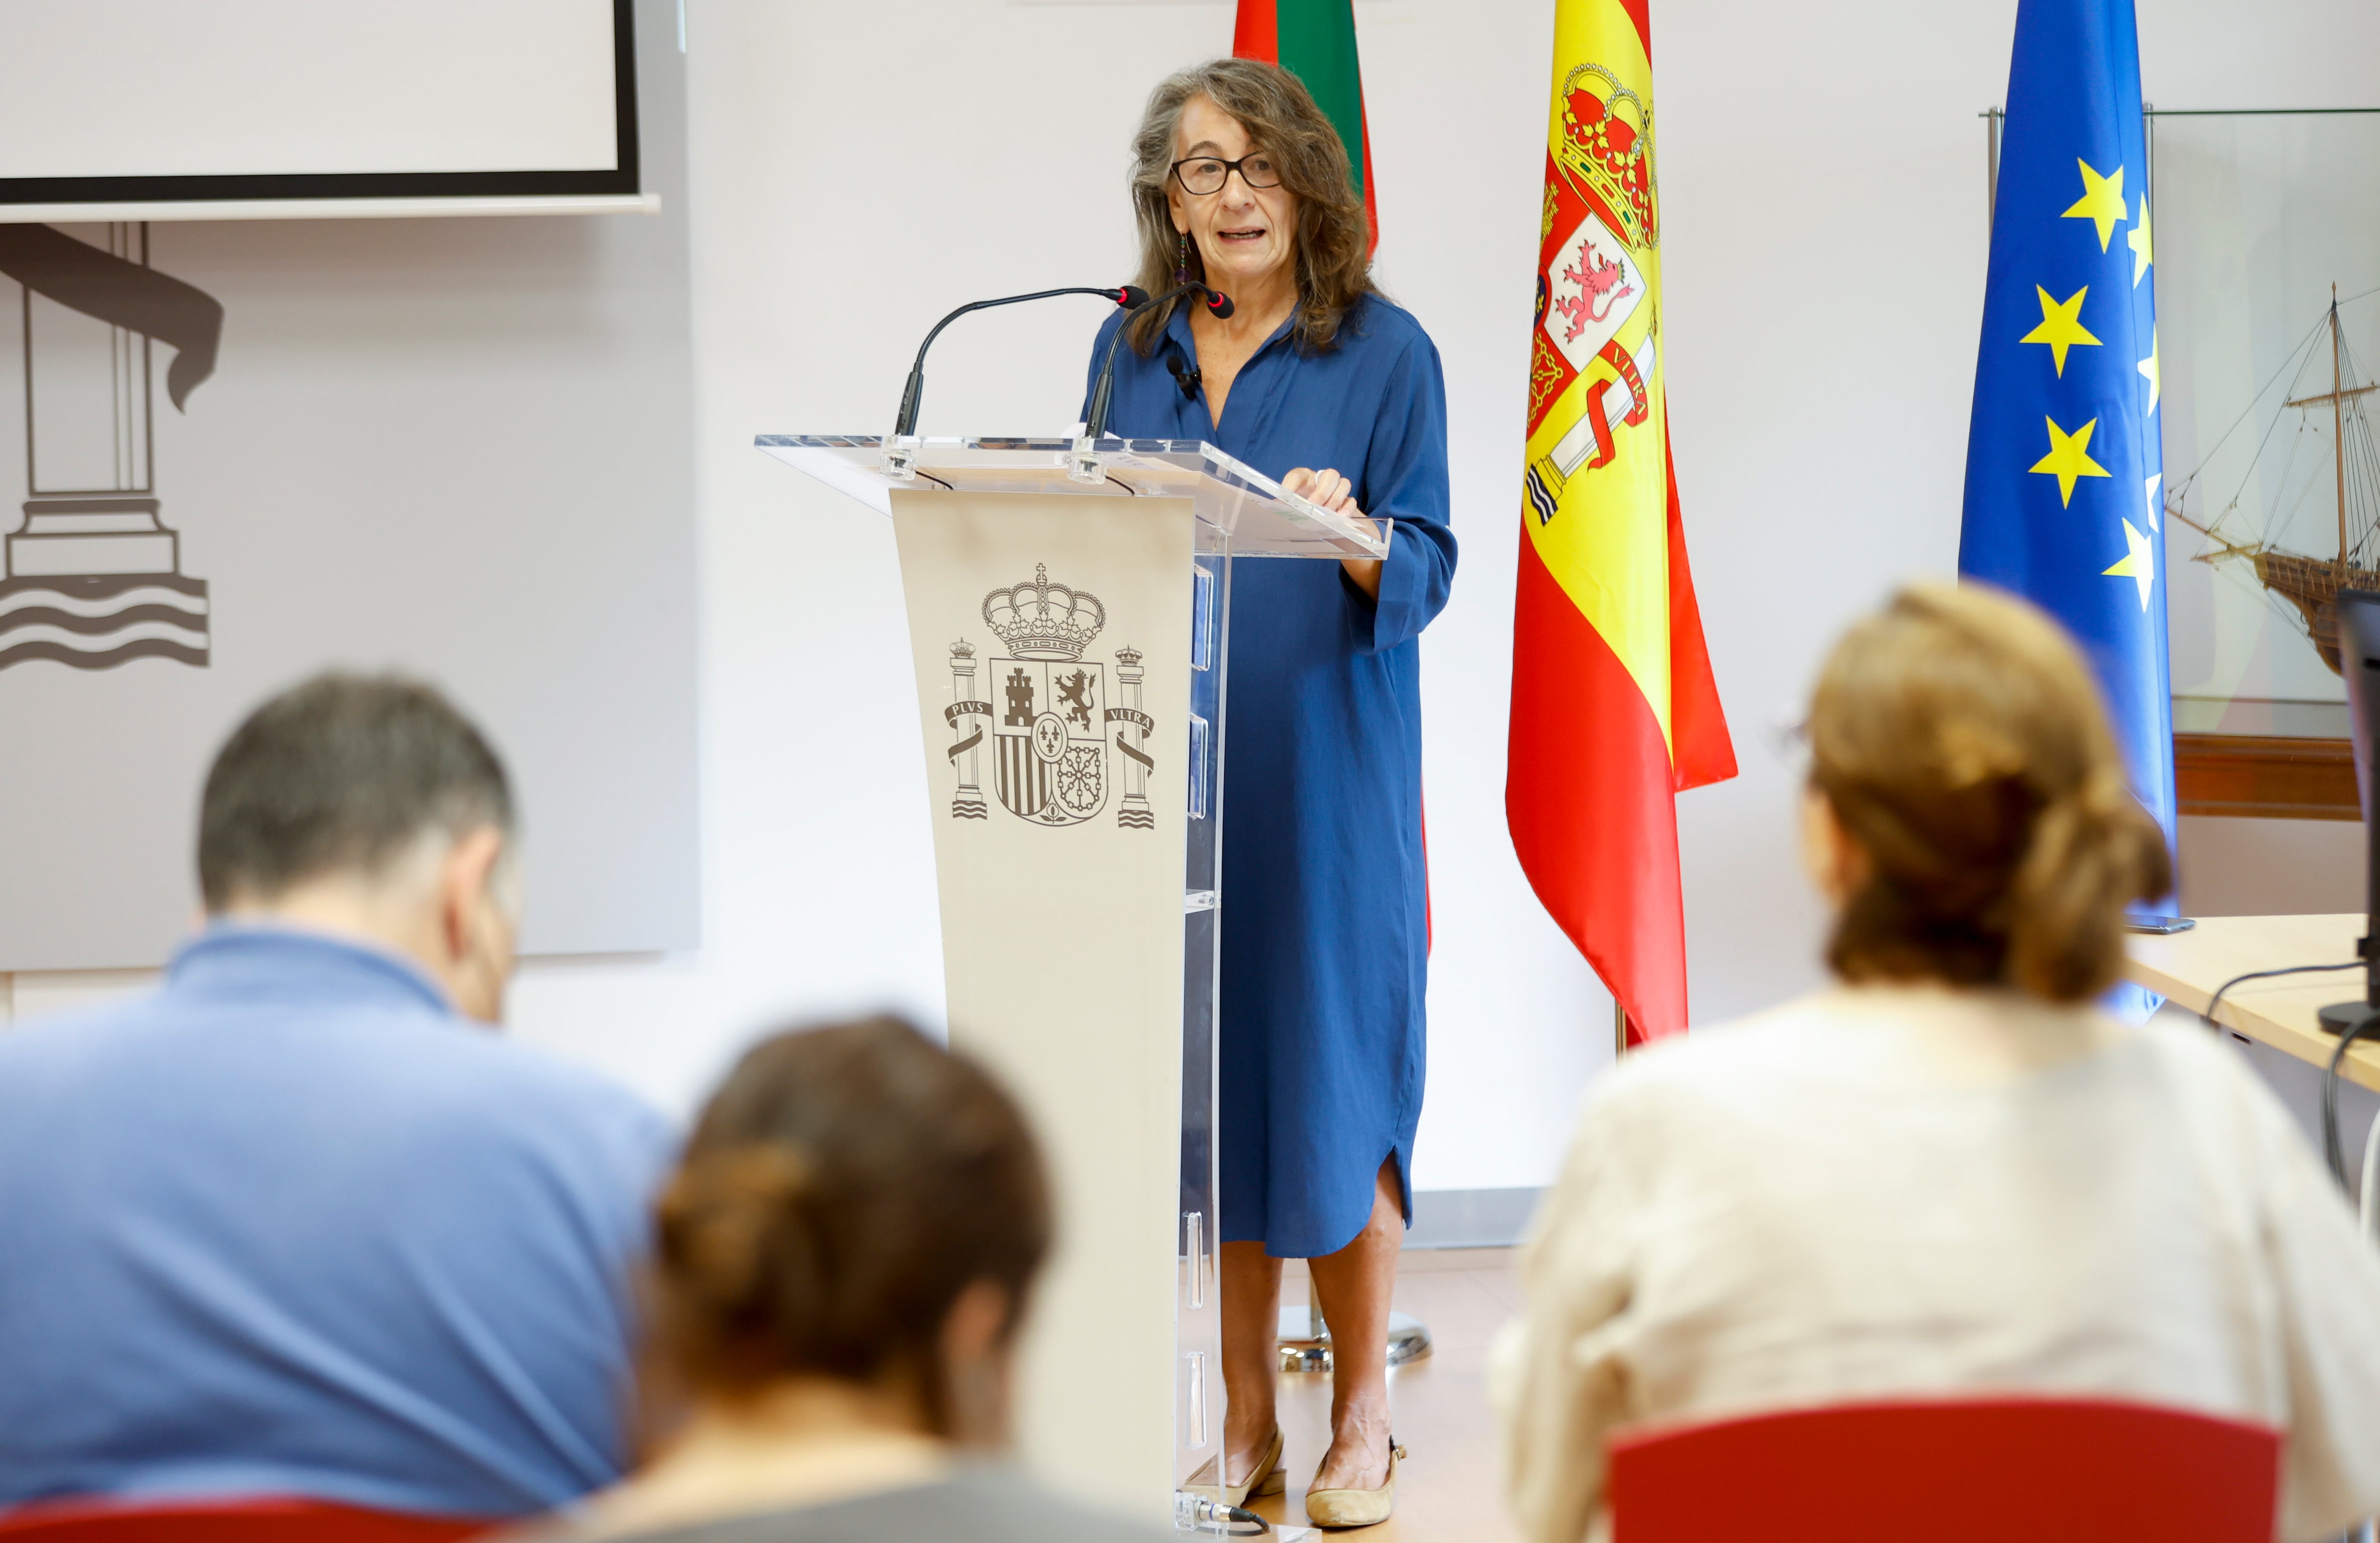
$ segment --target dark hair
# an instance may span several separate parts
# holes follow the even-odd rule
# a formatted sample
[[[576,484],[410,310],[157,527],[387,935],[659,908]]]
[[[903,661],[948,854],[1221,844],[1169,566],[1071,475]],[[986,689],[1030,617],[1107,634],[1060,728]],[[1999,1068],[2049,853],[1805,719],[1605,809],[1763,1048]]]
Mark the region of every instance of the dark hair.
[[[1008,1294],[1012,1331],[1050,1240],[1050,1201],[1041,1160],[1020,1109],[971,1059],[941,1050],[901,1019],[879,1017],[851,1024],[777,1034],[747,1052],[711,1099],[658,1207],[656,1339],[662,1373],[697,1394],[736,1397],[793,1375],[820,1375],[865,1384],[892,1379],[914,1390],[930,1428],[948,1433],[939,1346],[941,1327],[958,1295],[974,1282],[991,1282]]]
[[[431,828],[458,833],[480,824],[513,830],[514,809],[504,765],[478,730],[431,686],[401,677],[326,673],[276,696],[253,711],[218,752],[206,781],[200,814],[198,861],[202,895],[210,910],[221,910],[241,893],[271,898],[297,882],[332,870],[374,870]]]
[[[2110,987],[2121,968],[2123,906],[2164,895],[2172,881],[2164,835],[2131,796],[2096,687],[2077,649],[2050,618],[2027,603],[1979,585],[1909,587],[1843,637],[1823,669],[1809,719],[1813,782],[1869,861],[1865,882],[1845,902],[1828,947],[1828,965],[1845,980],[1937,979],[1957,984],[2009,984],[2050,1002],[2085,1002]]]
[[[1167,199],[1179,119],[1189,100],[1203,95],[1245,127],[1253,143],[1269,154],[1281,172],[1281,185],[1299,200],[1295,256],[1298,301],[1292,335],[1299,347],[1318,352],[1333,346],[1341,322],[1363,295],[1378,292],[1369,275],[1370,230],[1363,200],[1354,188],[1348,148],[1302,81],[1275,64],[1223,57],[1176,71],[1154,89],[1135,138],[1131,178],[1141,247],[1139,285],[1154,295],[1173,287],[1178,242]],[[1138,354],[1149,355],[1172,307],[1147,307],[1126,323],[1128,338]],[[1189,260],[1190,277],[1205,281],[1204,260],[1193,241]]]

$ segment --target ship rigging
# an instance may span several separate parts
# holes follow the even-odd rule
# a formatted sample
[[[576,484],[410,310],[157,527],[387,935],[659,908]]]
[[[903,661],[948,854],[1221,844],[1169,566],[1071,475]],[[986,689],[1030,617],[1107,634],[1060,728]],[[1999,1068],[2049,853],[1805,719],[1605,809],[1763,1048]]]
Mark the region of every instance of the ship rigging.
[[[2228,503],[2210,519],[2187,513],[2187,502],[2226,439],[2255,411],[2253,402],[2192,472],[2166,495],[2165,513],[2205,537],[2206,545],[2192,560],[2212,565],[2245,562],[2269,597],[2280,603],[2334,674],[2340,672],[2335,599],[2341,589],[2380,589],[2380,456],[2367,408],[2380,384],[2362,382],[2341,327],[2336,285],[2330,307],[2289,358],[2296,368],[2291,385]],[[2277,516],[2266,520],[2263,531],[2243,532],[2242,498],[2288,413],[2299,414],[2277,483]],[[2291,519],[2326,482],[2335,499],[2333,555],[2325,558],[2282,546]],[[2328,467],[2301,466],[2301,448],[2328,429]],[[2329,390],[2300,393],[2308,373],[2319,374],[2324,354],[2327,354]]]

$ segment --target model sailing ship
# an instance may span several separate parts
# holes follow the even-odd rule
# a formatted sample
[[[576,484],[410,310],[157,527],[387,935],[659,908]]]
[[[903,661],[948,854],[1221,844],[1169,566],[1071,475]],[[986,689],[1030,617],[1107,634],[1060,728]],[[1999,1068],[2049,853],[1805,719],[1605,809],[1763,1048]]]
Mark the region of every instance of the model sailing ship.
[[[2325,665],[2336,674],[2341,671],[2335,600],[2340,589],[2380,589],[2380,455],[2366,411],[2366,400],[2380,385],[2358,383],[2341,335],[2336,286],[2326,319],[2331,358],[2331,388],[2329,392],[2286,399],[2284,408],[2328,416],[2334,452],[2333,478],[2337,497],[2336,555],[2328,558],[2290,552],[2267,540],[2238,542],[2223,533],[2225,520],[2238,512],[2238,497],[2208,524],[2185,514],[2182,504],[2196,471],[2166,502],[2167,514],[2205,535],[2213,545],[2193,560],[2214,564],[2237,560],[2251,563],[2257,581],[2271,594],[2288,601]]]

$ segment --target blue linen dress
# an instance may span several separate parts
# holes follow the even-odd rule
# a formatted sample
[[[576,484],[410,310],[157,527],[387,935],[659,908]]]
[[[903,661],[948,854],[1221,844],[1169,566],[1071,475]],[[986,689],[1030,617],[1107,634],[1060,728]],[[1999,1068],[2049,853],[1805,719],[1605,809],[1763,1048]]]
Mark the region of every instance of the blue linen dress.
[[[1409,312],[1368,296],[1347,315],[1330,351],[1302,352],[1284,322],[1239,372],[1218,426],[1203,393],[1188,396],[1175,376],[1198,365],[1186,313],[1178,310],[1148,358],[1119,347],[1109,428],[1122,436],[1207,441],[1269,478],[1300,466],[1348,475],[1362,511],[1396,520],[1376,604],[1332,561],[1245,558],[1232,566],[1226,713],[1220,1015],[1220,1222],[1225,1241],[1261,1241],[1273,1257],[1319,1257],[1347,1246],[1369,1218],[1377,1172],[1391,1154],[1411,1223],[1410,1160],[1424,1089],[1427,902],[1423,852],[1418,634],[1445,604],[1453,571],[1443,379],[1437,349]],[[1121,313],[1101,328],[1090,368],[1095,377]]]

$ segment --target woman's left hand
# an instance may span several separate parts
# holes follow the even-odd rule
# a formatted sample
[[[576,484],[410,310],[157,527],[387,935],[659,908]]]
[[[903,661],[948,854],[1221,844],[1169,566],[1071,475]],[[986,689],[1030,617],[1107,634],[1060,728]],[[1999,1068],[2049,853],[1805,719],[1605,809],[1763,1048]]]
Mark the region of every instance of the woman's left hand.
[[[1371,522],[1354,504],[1352,480],[1331,468],[1318,471],[1297,467],[1282,477],[1281,487],[1330,512],[1344,514],[1369,526]],[[1342,568],[1352,581],[1371,599],[1378,600],[1382,563],[1377,559],[1342,558]],[[1377,526],[1370,527],[1377,536]]]

